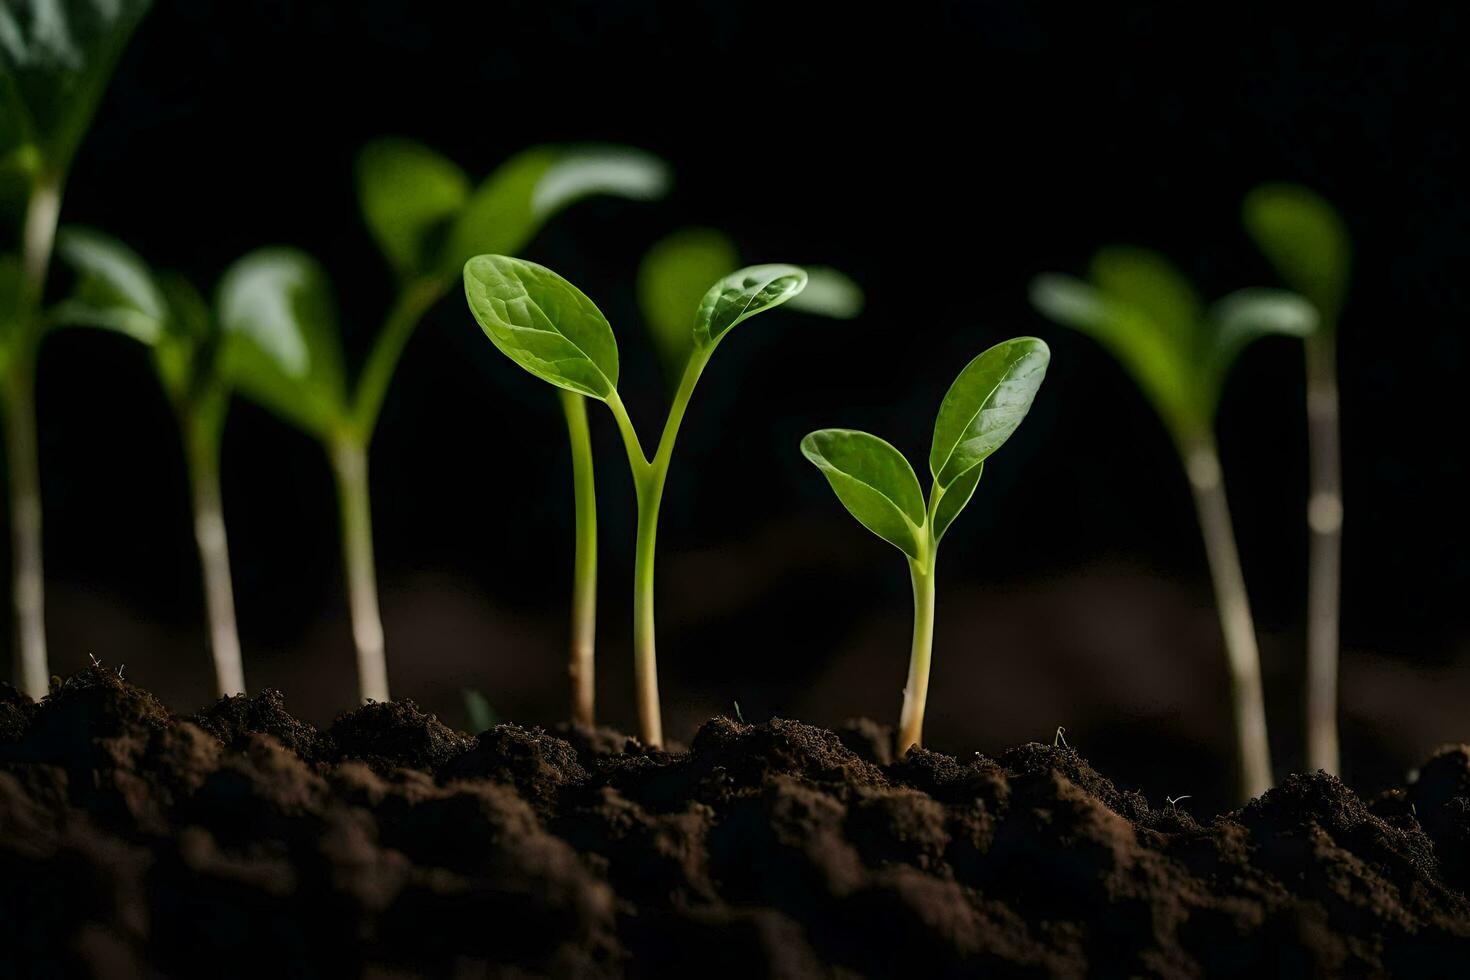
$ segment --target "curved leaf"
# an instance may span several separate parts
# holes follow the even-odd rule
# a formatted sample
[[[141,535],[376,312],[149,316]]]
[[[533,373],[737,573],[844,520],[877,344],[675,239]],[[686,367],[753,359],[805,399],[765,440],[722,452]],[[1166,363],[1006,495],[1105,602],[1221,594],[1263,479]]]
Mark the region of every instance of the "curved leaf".
[[[605,195],[640,201],[656,200],[666,194],[671,183],[671,176],[667,164],[651,154],[630,147],[588,145],[567,148],[543,175],[533,191],[532,208],[534,216],[543,221],[558,211],[583,198],[595,195]]]
[[[150,6],[149,0],[8,0],[0,6],[0,109],[7,124],[6,138],[37,146],[52,169],[65,170],[86,130],[121,51]]]
[[[1090,281],[1105,295],[1132,308],[1150,319],[1156,329],[1172,335],[1186,348],[1191,344],[1202,313],[1201,302],[1194,288],[1170,261],[1156,251],[1130,246],[1111,246],[1099,250],[1092,259],[1089,272]]]
[[[71,294],[50,311],[49,319],[59,326],[88,326],[117,331],[149,345],[157,345],[164,333],[168,316],[168,304],[151,270],[134,251],[119,241],[96,230],[68,225],[59,230],[56,241],[56,254],[75,272],[75,284]]]
[[[882,439],[861,431],[842,429],[825,429],[810,433],[802,440],[801,449],[806,458],[821,470],[839,499],[851,514],[866,527],[917,561],[921,555],[919,530],[925,523],[926,511],[922,490],[911,466],[898,450]]]
[[[217,312],[224,335],[226,376],[242,391],[288,421],[322,438],[345,416],[346,397],[335,304],[326,273],[314,259],[296,249],[269,246],[246,255],[229,267],[218,289]]]
[[[711,281],[720,279],[740,265],[734,243],[723,233],[711,229],[691,228],[676,232],[655,243],[642,260],[638,275],[638,293],[640,306],[651,336],[668,373],[676,378],[694,346],[693,327],[696,313]]]
[[[617,344],[609,323],[591,300],[564,278],[537,264],[500,255],[480,255],[469,260],[464,267],[465,293],[473,316],[496,347],[530,373],[558,387],[603,400],[616,389],[619,371]]]
[[[984,464],[982,463],[973,467],[955,480],[944,492],[935,511],[934,520],[934,535],[936,543],[940,541],[950,525],[968,503],[974,493],[983,472]]]
[[[696,312],[693,332],[696,348],[714,345],[732,328],[750,317],[780,305],[805,289],[807,274],[796,265],[768,264],[747,267],[725,276],[706,292]]]
[[[1045,376],[1051,353],[1045,343],[1034,337],[1020,337],[997,344],[974,358],[961,372],[944,397],[937,415],[929,463],[937,485],[946,488],[987,458],[1007,440],[1024,419]]]
[[[1243,205],[1243,221],[1247,232],[1287,284],[1317,306],[1326,329],[1332,329],[1340,313],[1347,289],[1351,262],[1351,241],[1343,218],[1326,199],[1306,187],[1284,183],[1259,186],[1248,194]]]
[[[1314,305],[1299,295],[1284,290],[1246,288],[1227,295],[1212,305],[1209,318],[1213,329],[1207,354],[1201,366],[1206,400],[1212,405],[1217,402],[1224,378],[1242,350],[1255,339],[1274,334],[1303,338],[1319,328],[1319,313]]]
[[[420,143],[400,138],[382,138],[366,144],[358,154],[356,169],[359,204],[372,236],[400,277],[433,270],[437,250],[433,232],[444,227],[461,209],[470,196],[470,180],[456,164]]]
[[[857,317],[865,307],[865,295],[860,286],[845,274],[833,268],[822,266],[803,266],[809,278],[805,289],[788,300],[791,309],[835,319],[851,319]]]

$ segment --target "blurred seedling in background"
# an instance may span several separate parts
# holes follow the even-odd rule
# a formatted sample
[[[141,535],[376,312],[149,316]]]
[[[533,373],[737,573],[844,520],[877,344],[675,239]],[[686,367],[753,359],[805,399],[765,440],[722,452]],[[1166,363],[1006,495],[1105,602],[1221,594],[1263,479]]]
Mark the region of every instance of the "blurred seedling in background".
[[[1336,774],[1340,771],[1337,707],[1343,506],[1337,355],[1337,326],[1348,288],[1352,248],[1344,219],[1324,198],[1303,186],[1271,183],[1250,191],[1243,204],[1243,220],[1247,231],[1286,285],[1310,301],[1318,313],[1318,328],[1304,337],[1310,486],[1307,512],[1310,537],[1307,646],[1306,735],[1308,768]]]
[[[454,284],[466,259],[480,251],[523,249],[547,220],[576,200],[598,193],[645,199],[662,194],[668,178],[663,164],[648,155],[620,147],[534,148],[513,157],[475,188],[456,165],[419,144],[393,138],[370,143],[359,156],[357,178],[361,206],[369,228],[396,275],[395,299],[376,335],[355,384],[349,382],[338,329],[336,305],[326,273],[317,261],[299,250],[272,246],[246,255],[228,271],[220,289],[219,316],[230,341],[232,364],[241,391],[323,444],[336,480],[353,632],[362,698],[383,701],[389,692],[373,552],[367,456],[386,393],[408,339],[428,311]]]
[[[1162,256],[1140,248],[1114,247],[1100,250],[1092,260],[1088,282],[1062,274],[1045,274],[1032,281],[1031,300],[1038,310],[1055,321],[1091,335],[1117,358],[1150,400],[1173,439],[1192,488],[1214,586],[1228,662],[1243,796],[1250,799],[1271,787],[1272,775],[1257,641],[1228,507],[1213,428],[1226,375],[1242,350],[1254,339],[1275,333],[1305,338],[1316,327],[1317,317],[1310,304],[1295,294],[1277,290],[1251,289],[1236,291],[1205,309],[1191,284]]]
[[[86,326],[118,332],[148,345],[161,386],[178,420],[184,448],[205,597],[217,689],[222,696],[245,693],[220,483],[221,444],[231,393],[218,322],[197,292],[180,277],[156,275],[133,250],[98,231],[64,226],[58,237],[58,254],[75,273],[71,295],[48,311],[48,320],[59,326]]]
[[[719,342],[740,322],[788,301],[806,286],[806,272],[792,265],[755,265],[723,277],[705,292],[691,320],[692,343],[655,454],[647,456],[618,393],[619,362],[617,344],[609,323],[591,300],[555,272],[530,262],[501,255],[479,255],[464,265],[466,299],[475,319],[498,349],[528,372],[568,392],[604,402],[614,416],[629,459],[638,507],[634,578],[634,647],[640,735],[647,746],[663,745],[657,677],[654,605],[655,546],[658,516],[675,441],[696,384]]]
[[[36,362],[46,326],[42,305],[68,173],[123,49],[150,6],[149,0],[8,0],[0,6],[0,190],[18,189],[25,199],[19,254],[0,252],[0,399],[3,403],[10,496],[14,601],[19,647],[20,687],[34,699],[46,695],[50,676],[46,652],[41,500],[35,414]]]
[[[895,748],[900,756],[921,742],[929,679],[935,616],[935,578],[938,547],[945,533],[975,492],[987,458],[1003,445],[1024,419],[1044,378],[1051,353],[1040,339],[1024,337],[1005,341],[980,354],[965,367],[945,395],[937,415],[929,459],[932,482],[927,502],[914,470],[900,451],[877,436],[850,429],[825,429],[809,433],[801,442],[803,455],[821,470],[841,502],[860,523],[905,554],[910,571],[915,609],[911,656]]]

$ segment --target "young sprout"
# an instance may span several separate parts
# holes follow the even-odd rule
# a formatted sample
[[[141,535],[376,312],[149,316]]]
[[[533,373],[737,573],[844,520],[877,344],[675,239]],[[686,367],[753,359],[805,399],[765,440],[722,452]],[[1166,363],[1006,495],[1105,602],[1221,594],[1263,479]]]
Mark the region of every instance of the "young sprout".
[[[903,552],[908,560],[915,606],[912,650],[896,745],[900,757],[921,741],[929,680],[935,613],[935,575],[938,547],[946,531],[973,495],[987,458],[1003,445],[1024,419],[1043,380],[1050,357],[1048,346],[1038,338],[1022,337],[1000,343],[974,358],[961,372],[942,400],[935,424],[929,462],[932,481],[927,501],[912,467],[902,453],[881,438],[857,430],[825,429],[808,434],[801,442],[803,455],[821,470],[841,502],[859,522]]]
[[[642,199],[661,193],[668,180],[662,163],[646,155],[622,148],[534,148],[514,157],[474,189],[456,165],[416,143],[392,138],[367,145],[358,160],[358,189],[366,223],[396,274],[395,298],[354,385],[349,383],[340,342],[335,301],[325,271],[310,255],[288,248],[266,248],[247,255],[228,271],[220,287],[219,314],[223,328],[231,337],[231,369],[240,390],[320,442],[326,450],[337,485],[352,626],[362,698],[387,701],[389,691],[373,551],[367,457],[386,393],[408,340],[426,313],[451,287],[466,258],[489,247],[522,248],[555,213],[588,194],[609,193]]]
[[[1031,301],[1045,316],[1093,336],[1119,360],[1153,404],[1175,442],[1193,492],[1213,581],[1229,667],[1242,791],[1247,798],[1259,795],[1271,786],[1272,775],[1257,642],[1232,527],[1213,430],[1224,380],[1239,353],[1253,340],[1272,333],[1306,337],[1316,326],[1316,316],[1309,303],[1291,293],[1253,288],[1232,293],[1205,310],[1190,283],[1161,255],[1141,249],[1117,247],[1101,250],[1092,261],[1089,283],[1062,274],[1043,274],[1031,284]]]
[[[14,600],[19,644],[20,687],[35,699],[46,695],[49,683],[44,620],[41,508],[34,397],[36,363],[45,325],[42,304],[68,171],[122,50],[150,6],[148,0],[114,0],[108,3],[62,3],[51,0],[18,0],[0,5],[0,174],[27,187],[19,254],[0,254],[0,401],[3,405],[10,494]]]
[[[1310,533],[1307,644],[1306,737],[1309,767],[1337,774],[1340,766],[1337,714],[1341,540],[1343,516],[1337,364],[1337,325],[1347,289],[1351,259],[1351,244],[1344,220],[1326,200],[1307,188],[1288,184],[1270,184],[1253,189],[1244,200],[1243,217],[1246,230],[1288,286],[1308,299],[1316,307],[1320,326],[1304,339],[1310,483],[1308,522]]]
[[[806,273],[790,265],[755,265],[721,278],[700,300],[692,322],[692,344],[655,453],[648,458],[618,393],[619,361],[616,341],[609,323],[591,300],[555,272],[533,263],[500,255],[479,255],[464,265],[464,283],[469,308],[484,332],[500,351],[533,375],[569,392],[604,402],[613,413],[629,459],[638,507],[634,578],[634,655],[641,738],[649,747],[663,744],[657,680],[654,605],[655,544],[659,511],[675,441],[692,393],[715,348],[735,325],[785,302],[804,288]]]
[[[87,326],[120,332],[151,347],[154,366],[180,427],[189,479],[217,687],[221,696],[245,693],[245,685],[236,620],[219,476],[222,437],[231,391],[222,369],[222,349],[216,323],[199,294],[181,278],[157,276],[137,254],[118,241],[88,228],[64,227],[58,235],[57,253],[75,271],[72,295],[51,309],[47,319],[59,326]]]

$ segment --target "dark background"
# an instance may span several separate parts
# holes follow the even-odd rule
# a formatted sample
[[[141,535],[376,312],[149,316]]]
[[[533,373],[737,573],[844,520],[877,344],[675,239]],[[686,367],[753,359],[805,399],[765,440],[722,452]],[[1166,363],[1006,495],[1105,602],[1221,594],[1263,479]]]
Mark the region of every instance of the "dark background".
[[[1223,656],[1189,491],[1160,424],[1108,355],[1029,310],[1025,284],[1043,269],[1081,270],[1094,247],[1120,240],[1164,249],[1212,296],[1272,279],[1238,226],[1239,199],[1259,180],[1302,180],[1339,204],[1356,239],[1357,266],[1341,339],[1346,495],[1343,715],[1347,777],[1367,790],[1390,783],[1442,741],[1467,738],[1464,404],[1467,220],[1463,14],[1452,5],[1339,4],[1329,17],[1285,4],[1239,7],[908,2],[880,16],[854,4],[261,2],[159,1],[125,57],[72,174],[63,219],[100,226],[209,289],[231,260],[261,243],[295,243],[318,255],[335,276],[350,353],[359,359],[389,302],[390,279],[358,217],[351,177],[355,149],[375,135],[407,134],[444,151],[478,178],[520,147],[543,141],[617,140],[660,153],[676,171],[676,191],[657,205],[591,200],[555,220],[526,251],[579,284],[609,313],[624,353],[624,397],[648,440],[663,417],[663,383],[641,334],[632,283],[640,256],[660,235],[694,222],[732,233],[747,260],[835,264],[867,288],[868,312],[849,324],[779,312],[743,327],[706,374],[681,437],[660,529],[660,650],[666,721],[678,739],[737,699],[748,719],[780,714],[831,725],[855,714],[895,721],[906,667],[911,598],[900,556],[848,518],[795,446],[809,429],[835,424],[877,431],[922,462],[939,397],[968,357],[1006,336],[1035,332],[1053,345],[1053,368],[1028,421],[996,459],[942,552],[929,742],[957,754],[1050,737],[1059,724],[1103,772],[1155,795],[1191,793],[1205,810],[1228,795],[1231,745]],[[548,725],[562,717],[571,538],[569,466],[555,398],[494,351],[453,296],[426,321],[405,355],[373,448],[376,539],[393,690],[465,726],[461,688],[480,688],[504,718]],[[119,338],[80,333],[52,337],[41,361],[40,406],[52,670],[75,670],[92,652],[187,711],[210,697],[211,674],[178,436],[143,351]],[[223,477],[248,684],[281,687],[294,710],[322,724],[354,701],[355,682],[329,472],[318,446],[255,407],[237,401],[227,431]],[[1246,353],[1228,386],[1219,426],[1227,480],[1263,649],[1278,770],[1301,763],[1297,694],[1303,656],[1305,459],[1301,346],[1271,339]],[[592,405],[604,528],[599,703],[606,722],[632,728],[630,630],[631,488],[610,417]]]

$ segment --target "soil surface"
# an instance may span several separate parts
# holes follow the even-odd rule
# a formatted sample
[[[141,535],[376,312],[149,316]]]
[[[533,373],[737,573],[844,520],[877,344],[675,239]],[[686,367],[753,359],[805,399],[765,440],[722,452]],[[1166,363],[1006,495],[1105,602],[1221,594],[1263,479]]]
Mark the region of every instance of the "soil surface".
[[[1470,948],[1470,747],[1443,748],[1408,787],[1365,801],[1327,774],[1295,776],[1241,809],[1198,823],[1185,801],[1155,803],[1113,786],[1070,748],[1036,744],[960,759],[920,749],[892,761],[887,731],[863,722],[832,732],[781,719],[754,726],[718,717],[703,725],[686,752],[654,752],[611,730],[536,731],[505,724],[471,737],[404,702],[365,705],[321,731],[291,716],[277,692],[223,700],[187,719],[104,668],[69,676],[39,705],[0,683],[0,976],[263,977],[783,976],[791,977],[1464,975]]]

